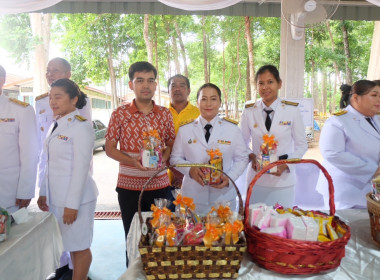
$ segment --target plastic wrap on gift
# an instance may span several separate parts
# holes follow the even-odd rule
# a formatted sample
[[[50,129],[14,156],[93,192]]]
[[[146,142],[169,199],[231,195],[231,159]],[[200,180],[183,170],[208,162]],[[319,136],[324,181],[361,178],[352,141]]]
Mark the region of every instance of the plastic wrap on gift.
[[[162,149],[160,136],[157,130],[153,129],[149,126],[148,130],[143,132],[143,146],[141,150],[141,162],[144,167],[153,168],[153,169],[160,168],[162,164]]]
[[[9,234],[10,230],[11,223],[11,219],[9,213],[4,209],[0,207],[0,242],[2,242],[6,240]]]
[[[271,135],[265,134],[262,139],[263,139],[263,143],[260,147],[260,151],[257,157],[261,169],[273,162],[274,162],[278,160],[277,151],[277,147],[278,143],[275,139],[274,135]],[[267,171],[267,173],[276,173],[277,171],[277,166],[274,167]]]

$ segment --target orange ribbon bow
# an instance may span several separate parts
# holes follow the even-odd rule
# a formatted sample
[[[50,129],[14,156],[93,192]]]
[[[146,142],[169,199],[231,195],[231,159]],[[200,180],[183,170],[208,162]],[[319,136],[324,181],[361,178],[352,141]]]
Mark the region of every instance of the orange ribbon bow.
[[[166,216],[171,217],[172,213],[169,209],[165,207],[161,209],[157,207],[153,204],[151,206],[151,210],[153,211],[153,215],[152,213],[153,218],[151,221],[151,225],[155,228],[159,226],[160,224],[160,219],[162,215]]]
[[[172,202],[176,205],[180,205],[182,214],[183,213],[185,213],[187,207],[192,210],[194,211],[195,209],[195,205],[192,198],[183,196],[180,194],[178,194],[175,201]]]
[[[225,243],[226,245],[230,245],[231,243],[231,236],[233,244],[236,244],[239,240],[239,234],[244,228],[242,221],[238,220],[235,220],[233,224],[229,223],[226,224],[224,228],[226,234],[225,237]]]
[[[206,232],[204,237],[203,240],[206,247],[211,247],[214,241],[220,240],[219,239],[223,232],[222,233],[222,229],[218,228],[217,225],[213,224],[206,223]]]
[[[168,226],[162,225],[160,228],[156,229],[156,233],[159,235],[156,240],[155,244],[157,245],[155,246],[162,247],[164,244],[165,238],[166,236],[166,241],[168,242],[169,246],[173,246],[175,245],[176,229],[175,225],[172,223]]]

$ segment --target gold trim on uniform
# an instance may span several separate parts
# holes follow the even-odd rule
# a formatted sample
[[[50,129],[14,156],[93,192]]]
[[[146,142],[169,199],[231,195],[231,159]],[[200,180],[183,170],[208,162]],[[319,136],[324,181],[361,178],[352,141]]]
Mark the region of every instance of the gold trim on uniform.
[[[185,121],[181,123],[180,123],[179,127],[181,127],[190,123],[194,122],[194,119],[190,119]]]
[[[283,100],[280,102],[287,105],[296,106],[300,105],[298,104],[300,103],[294,102]]]
[[[338,116],[340,116],[345,114],[348,112],[346,110],[343,110],[333,113],[333,115]]]
[[[27,103],[14,98],[9,98],[10,101],[14,103],[22,106],[25,107],[29,106],[29,104]]]
[[[245,108],[249,108],[254,106],[256,104],[254,103],[249,103],[245,105]]]
[[[236,125],[238,125],[238,121],[228,118],[224,117],[223,119],[228,122],[232,123]]]
[[[35,100],[36,101],[37,101],[44,98],[48,96],[48,92],[46,93],[45,93],[36,97]]]
[[[379,112],[377,113],[376,114],[376,115],[380,115],[380,112]]]
[[[79,120],[79,121],[83,121],[82,122],[87,120],[87,119],[79,115],[75,115],[75,118]]]

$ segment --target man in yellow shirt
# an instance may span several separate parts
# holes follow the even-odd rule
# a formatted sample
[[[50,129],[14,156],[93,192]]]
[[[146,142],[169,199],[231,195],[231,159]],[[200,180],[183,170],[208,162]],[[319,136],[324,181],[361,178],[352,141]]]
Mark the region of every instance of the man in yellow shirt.
[[[175,132],[177,134],[179,128],[182,124],[190,122],[196,119],[200,114],[199,109],[188,101],[189,96],[191,91],[189,79],[182,75],[178,74],[171,77],[168,81],[168,86],[170,101],[169,109],[172,115],[174,124]],[[183,175],[179,172],[175,170],[169,171],[168,172],[170,182],[172,186],[180,187],[182,182]]]

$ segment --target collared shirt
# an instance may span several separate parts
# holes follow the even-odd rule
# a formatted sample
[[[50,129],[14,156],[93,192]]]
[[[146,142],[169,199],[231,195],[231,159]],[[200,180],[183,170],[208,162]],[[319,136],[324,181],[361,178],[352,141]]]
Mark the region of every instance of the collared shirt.
[[[200,110],[189,102],[188,103],[187,105],[179,114],[175,109],[170,103],[169,108],[169,109],[172,115],[174,124],[175,132],[177,134],[179,127],[184,123],[190,120],[195,120],[200,114]]]
[[[208,123],[209,124],[212,126],[209,131],[211,135],[214,126],[215,126],[216,121],[219,119],[218,116],[216,116],[209,122],[206,120],[205,120],[201,115],[199,119],[201,124],[203,128],[204,134],[206,134],[206,130],[205,127]]]
[[[272,111],[269,115],[271,119],[272,120],[277,107],[280,101],[280,100],[278,97],[268,108],[264,103],[263,101],[261,104],[262,112],[264,120],[265,120],[267,116],[267,112],[266,114],[265,110],[272,110]]]
[[[175,140],[175,134],[172,116],[168,109],[157,105],[153,102],[153,109],[147,114],[140,112],[136,106],[134,99],[133,102],[127,104],[119,107],[112,114],[106,134],[106,139],[115,142],[119,142],[120,146],[120,151],[134,158],[140,157],[143,141],[142,133],[150,127],[158,131],[162,142],[166,144]],[[140,190],[146,182],[157,170],[142,171],[134,167],[120,163],[117,187],[132,190]],[[167,187],[169,184],[167,173],[164,171],[154,178],[146,189],[151,190]]]

